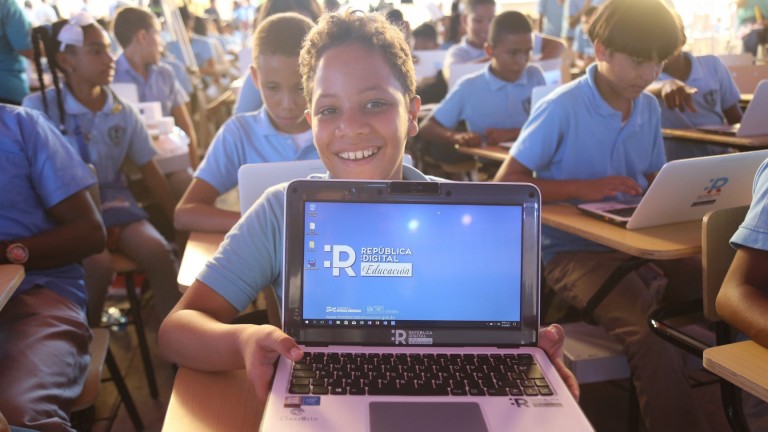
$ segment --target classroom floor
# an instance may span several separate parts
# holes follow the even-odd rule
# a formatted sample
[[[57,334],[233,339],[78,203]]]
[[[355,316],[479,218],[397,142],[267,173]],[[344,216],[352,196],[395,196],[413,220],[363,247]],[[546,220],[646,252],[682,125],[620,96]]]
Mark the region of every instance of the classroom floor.
[[[174,371],[171,365],[159,357],[156,348],[152,355],[159,388],[159,398],[155,400],[151,399],[137,346],[134,328],[130,325],[128,329],[111,333],[111,348],[117,359],[145,426],[145,431],[153,432],[161,430],[174,379]],[[611,382],[582,385],[581,406],[598,432],[620,432],[629,431],[628,416],[629,410],[628,381],[615,381]],[[101,393],[95,411],[95,420],[90,431],[97,432],[108,431],[129,432],[134,430],[129,418],[121,403],[118,408],[119,399],[112,383],[106,382],[101,385]],[[715,384],[713,376],[703,370],[693,370],[690,375],[694,388],[694,396],[715,432],[730,430],[726,422],[720,403],[719,386]],[[147,336],[151,347],[156,347],[157,331],[160,320],[154,312],[150,301],[144,309],[146,318]],[[118,299],[112,299],[120,307],[126,306],[128,302]],[[646,429],[641,426],[637,430],[642,432]]]

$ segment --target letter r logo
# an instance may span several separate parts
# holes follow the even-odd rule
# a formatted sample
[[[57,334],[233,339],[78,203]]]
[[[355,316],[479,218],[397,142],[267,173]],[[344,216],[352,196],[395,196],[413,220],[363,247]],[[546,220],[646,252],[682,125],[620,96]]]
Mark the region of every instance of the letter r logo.
[[[348,276],[352,277],[357,276],[351,268],[357,258],[355,252],[351,247],[344,245],[325,245],[324,250],[325,252],[332,251],[332,262],[324,261],[324,267],[332,267],[332,272],[333,276],[340,276],[340,269],[344,269]],[[343,254],[347,254],[344,260],[342,257]]]

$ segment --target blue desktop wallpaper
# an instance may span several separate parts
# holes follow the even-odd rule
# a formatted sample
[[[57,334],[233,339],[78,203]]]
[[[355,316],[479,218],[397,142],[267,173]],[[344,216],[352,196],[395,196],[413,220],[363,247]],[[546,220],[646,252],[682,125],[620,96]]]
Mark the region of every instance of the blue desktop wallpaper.
[[[356,203],[307,202],[305,208],[303,319],[427,320],[446,321],[520,321],[522,206]]]

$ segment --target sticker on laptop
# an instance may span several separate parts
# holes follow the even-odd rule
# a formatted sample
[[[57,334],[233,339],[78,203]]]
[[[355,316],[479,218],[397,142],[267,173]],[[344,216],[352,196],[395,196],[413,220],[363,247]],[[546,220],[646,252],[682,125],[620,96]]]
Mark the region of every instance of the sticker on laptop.
[[[714,204],[719,196],[721,195],[723,187],[728,183],[729,179],[726,177],[720,177],[716,178],[712,178],[704,189],[704,193],[697,196],[693,203],[692,202],[691,207],[696,207]]]
[[[284,407],[287,408],[298,408],[302,406],[319,406],[321,397],[317,396],[288,396],[285,398]]]

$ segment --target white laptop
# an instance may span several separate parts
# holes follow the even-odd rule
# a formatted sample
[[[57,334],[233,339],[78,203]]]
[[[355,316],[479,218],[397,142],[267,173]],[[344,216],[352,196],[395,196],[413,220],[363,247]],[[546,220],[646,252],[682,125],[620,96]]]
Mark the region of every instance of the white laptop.
[[[414,65],[415,73],[417,80],[434,76],[442,69],[447,50],[415,50],[412,54]]]
[[[581,204],[577,207],[593,216],[634,229],[700,219],[708,212],[719,209],[747,205],[751,202],[753,180],[758,167],[768,156],[768,150],[755,151],[671,161],[664,165],[651,185],[642,197],[634,197],[623,200],[605,201]]]
[[[700,126],[696,128],[706,132],[711,132],[742,137],[746,137],[768,135],[768,80],[762,80],[757,86],[752,100],[743,114],[742,119],[740,124],[732,125],[718,125]]]
[[[539,326],[540,260],[540,193],[533,185],[506,183],[410,182],[298,180],[287,186],[285,217],[283,329],[303,347],[305,358],[296,364],[280,358],[261,424],[262,431],[439,431],[444,432],[534,430],[593,430],[543,351],[536,347]]]
[[[238,169],[238,184],[240,200],[240,210],[243,215],[269,187],[296,179],[303,179],[313,174],[323,174],[328,171],[321,160],[302,160],[299,161],[256,163],[243,165]]]

